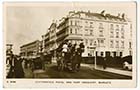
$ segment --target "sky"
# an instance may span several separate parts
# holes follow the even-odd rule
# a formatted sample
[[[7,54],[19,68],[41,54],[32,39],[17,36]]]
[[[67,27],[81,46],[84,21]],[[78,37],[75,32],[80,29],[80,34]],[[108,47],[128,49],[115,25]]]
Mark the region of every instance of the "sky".
[[[79,11],[86,11],[91,10],[89,11],[95,13],[99,13],[103,10],[105,10],[105,13],[109,13],[114,15],[118,15],[118,13],[124,13],[126,14],[128,18],[130,18],[133,23],[135,24],[136,20],[136,11],[135,7],[136,7],[134,2],[121,2],[116,3],[108,2],[101,3],[97,2],[82,2],[84,3],[76,2],[71,2],[67,3],[61,2],[57,3],[5,3],[4,6],[4,39],[6,43],[12,43],[13,45],[13,51],[16,55],[17,54],[20,52],[20,46],[21,46],[30,42],[34,41],[38,39],[40,40],[42,39],[41,36],[46,33],[49,27],[53,20],[57,20],[58,21],[63,17],[67,15],[69,11],[74,11],[72,10]]]

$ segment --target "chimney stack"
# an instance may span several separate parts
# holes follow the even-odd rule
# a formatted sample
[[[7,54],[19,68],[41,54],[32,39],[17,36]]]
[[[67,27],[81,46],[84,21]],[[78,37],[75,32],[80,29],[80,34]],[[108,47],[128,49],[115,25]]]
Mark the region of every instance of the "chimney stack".
[[[120,18],[120,14],[119,12],[117,17]]]
[[[104,9],[101,13],[104,17],[105,15],[105,11]]]

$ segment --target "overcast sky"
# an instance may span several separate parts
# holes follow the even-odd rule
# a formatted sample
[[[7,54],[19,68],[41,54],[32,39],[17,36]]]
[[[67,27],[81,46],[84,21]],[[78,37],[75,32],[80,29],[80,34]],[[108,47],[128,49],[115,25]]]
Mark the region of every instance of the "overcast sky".
[[[135,21],[135,4],[134,2],[128,3],[120,2],[122,3],[90,3],[92,2],[88,3],[83,2],[85,3],[39,3],[41,4],[35,3],[26,3],[22,4],[17,3],[5,4],[6,8],[5,16],[7,17],[5,18],[6,24],[6,43],[11,43],[14,45],[13,48],[14,53],[18,54],[20,51],[20,46],[27,43],[31,42],[38,39],[41,40],[41,36],[46,33],[50,25],[53,20],[58,20],[67,15],[69,11],[75,10],[86,11],[90,10],[91,12],[95,12],[99,13],[103,10],[106,10],[105,13],[109,13],[115,15],[116,15],[119,13],[125,13],[134,23]]]

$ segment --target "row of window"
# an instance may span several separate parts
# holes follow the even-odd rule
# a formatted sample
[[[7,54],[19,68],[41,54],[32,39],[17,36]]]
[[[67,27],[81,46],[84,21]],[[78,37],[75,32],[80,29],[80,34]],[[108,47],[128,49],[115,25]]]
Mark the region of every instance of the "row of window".
[[[121,37],[119,38],[124,38],[124,33],[121,33],[121,36],[119,36],[119,32],[116,32],[116,36],[114,37],[114,32],[110,32],[110,38],[115,38],[116,37],[117,38]],[[79,29],[72,29],[71,27],[70,32],[70,34],[80,34],[82,32],[79,32]],[[93,35],[91,36],[95,35],[92,33],[94,33],[93,30],[91,30],[85,29],[85,35]],[[99,36],[102,37],[104,36],[104,34],[103,30],[99,30]]]
[[[80,30],[79,32],[79,29],[75,28],[77,29],[74,29],[70,28],[70,34],[82,34]],[[94,34],[93,35],[94,31],[91,29],[85,29],[85,33],[83,34],[88,35],[89,35],[93,36]],[[103,36],[103,30],[100,30],[99,32],[99,36]]]
[[[118,48],[119,48],[119,44],[121,48],[124,48],[124,41],[118,42],[120,41],[115,41],[111,40],[110,43],[110,48],[115,48],[113,47]]]
[[[119,38],[120,37],[120,38],[124,38],[124,32],[121,32],[120,34],[122,35],[120,36],[119,37],[119,33],[117,30],[116,33],[115,37],[114,36],[114,31],[110,31],[110,38]],[[103,29],[100,29],[99,32],[99,36],[102,37],[104,36],[104,32]]]
[[[81,22],[77,20],[73,20],[73,22],[71,19],[70,24],[71,25],[79,25],[80,23]],[[91,21],[85,21],[85,25],[88,26],[93,27],[93,22]],[[99,23],[99,29],[103,29],[104,27],[103,23]],[[113,30],[114,30],[114,24],[110,24],[110,29]],[[115,27],[116,30],[119,30],[120,28],[119,24],[118,26],[117,24]],[[121,30],[124,30],[124,25],[121,25]]]
[[[110,31],[110,38],[117,38],[121,37],[119,38],[124,38],[124,32],[121,32],[121,36],[119,36],[119,32],[116,32],[116,36],[114,37],[114,31]],[[92,35],[93,37],[94,33],[93,35],[94,31],[91,29],[85,29],[85,35]],[[71,27],[70,32],[70,34],[80,34],[82,32],[79,32],[79,29],[72,29]],[[99,30],[99,36],[102,37],[104,36],[104,31],[103,30]]]
[[[124,48],[124,41],[118,42],[120,41],[115,41],[111,40],[110,43],[110,48],[119,48],[119,44],[120,46],[120,48]],[[85,45],[90,45],[90,46],[94,45],[94,40],[93,39],[87,40],[89,39],[85,39]],[[104,47],[105,43],[103,39],[99,39],[101,40],[98,40],[98,46],[102,47],[103,45]]]
[[[114,56],[112,57],[121,56],[119,57],[123,56],[123,52],[111,52],[107,51],[104,53],[105,52],[100,52],[96,51],[96,56],[106,56],[104,57],[109,56]]]
[[[120,57],[123,56],[123,52],[108,52],[110,51],[102,52],[96,51],[96,56],[106,57],[111,56],[113,57],[120,56]],[[92,52],[88,53],[88,56],[94,56],[94,54],[95,53]]]
[[[88,40],[90,39],[85,39],[85,45],[94,45],[94,40],[92,39]]]
[[[119,36],[119,32],[117,30],[116,35],[114,35],[114,31],[110,31],[110,38],[115,38],[116,37],[116,38],[119,38],[120,37],[120,38],[124,38],[124,32],[122,32],[120,33],[121,34],[121,36]],[[116,36],[114,37],[114,36]]]
[[[70,25],[74,26],[72,25],[77,26],[82,26],[80,25],[81,23],[81,22],[77,20],[71,20],[70,23]],[[88,21],[85,21],[85,27],[93,27],[93,22],[90,22],[88,25]]]
[[[72,21],[71,19],[70,24],[71,25],[79,26],[80,25],[80,21],[76,20],[74,20]]]
[[[89,27],[92,28],[94,27],[93,23],[94,22],[90,21],[91,22],[85,21],[85,28]]]
[[[115,29],[114,28],[114,24],[110,24],[110,30],[115,30],[119,31],[117,30],[120,30],[120,29],[119,25],[116,25]],[[104,29],[103,23],[99,23],[99,29]],[[121,30],[123,33],[124,31],[124,25],[121,26]]]
[[[120,26],[118,25],[116,25],[115,29],[114,28],[114,24],[110,24],[110,30],[115,30],[116,28],[116,30],[120,30]],[[124,25],[121,25],[121,31],[124,31]]]
[[[110,30],[115,30],[116,29],[117,30],[119,30],[120,29],[119,25],[116,25],[115,29],[114,29],[114,24],[110,24]],[[89,22],[89,24],[88,23],[88,21],[85,21],[86,25],[89,25],[91,26],[89,27],[93,27],[93,22]],[[103,23],[99,23],[99,29],[104,29],[104,27]],[[121,26],[121,30],[123,33],[124,31],[124,25]]]
[[[117,24],[118,25],[110,24],[110,30],[120,30],[120,27],[123,32],[124,30],[124,25],[121,25],[121,27]],[[70,23],[70,25],[75,25],[76,26],[81,24],[82,23],[78,20],[71,20]],[[93,21],[85,21],[85,25],[88,26],[93,27]],[[99,23],[99,29],[103,29],[104,27],[103,23]]]
[[[93,35],[93,30],[91,30],[85,29],[85,35]]]
[[[80,34],[79,29],[75,28],[77,29],[74,29],[70,28],[70,34]]]
[[[110,48],[114,48],[115,43],[116,43],[116,46],[115,47],[118,48],[119,48],[119,41],[116,41],[116,42],[112,40],[110,42]],[[124,41],[121,41],[120,44],[121,44],[120,47],[123,48],[124,48]],[[130,41],[129,44],[129,48],[132,48],[132,45]]]
[[[97,43],[93,40],[95,39],[85,39],[85,45],[95,46],[96,45],[97,47]],[[99,41],[98,39],[98,46],[104,46],[104,39],[100,39]]]
[[[115,38],[116,37],[117,38],[121,37],[119,38],[124,38],[124,32],[121,32],[121,36],[119,36],[119,32],[116,32],[116,36],[114,37],[114,32],[112,30],[110,33],[110,38]],[[85,29],[85,34],[88,35],[93,35],[93,30],[91,30]],[[104,32],[102,28],[100,31],[99,29],[99,36],[102,37],[104,36]]]

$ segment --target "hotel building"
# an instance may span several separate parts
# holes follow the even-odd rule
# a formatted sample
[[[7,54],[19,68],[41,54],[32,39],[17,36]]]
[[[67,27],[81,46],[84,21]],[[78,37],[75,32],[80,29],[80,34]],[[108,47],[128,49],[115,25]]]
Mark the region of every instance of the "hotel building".
[[[65,39],[70,40],[73,44],[76,43],[80,43],[80,41],[83,41],[85,46],[85,51],[82,56],[85,57],[98,55],[96,56],[104,56],[102,57],[109,56],[113,56],[111,57],[119,56],[123,57],[125,56],[132,55],[132,22],[128,19],[124,13],[123,14],[113,15],[106,13],[103,11],[100,13],[93,13],[89,11],[88,12],[78,11],[70,11],[68,15],[57,22],[53,22],[50,27],[48,31],[45,35],[42,35],[43,43],[43,51],[55,50]]]
[[[37,40],[23,45],[20,47],[20,55],[25,58],[31,58],[35,56],[39,55],[39,54],[41,51],[41,46],[40,48],[41,44],[41,41]]]

